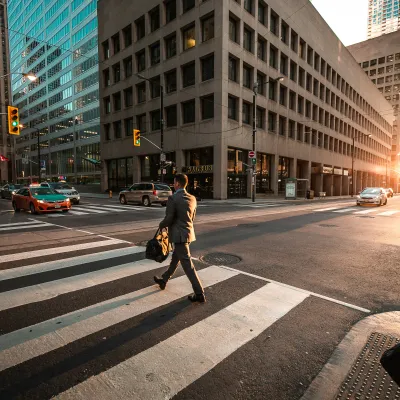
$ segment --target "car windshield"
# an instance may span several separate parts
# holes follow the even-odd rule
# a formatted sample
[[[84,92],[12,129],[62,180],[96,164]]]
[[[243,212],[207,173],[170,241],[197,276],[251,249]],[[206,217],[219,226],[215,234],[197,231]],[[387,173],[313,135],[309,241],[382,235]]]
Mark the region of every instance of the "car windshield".
[[[154,185],[156,190],[162,190],[169,191],[171,190],[169,186],[160,184],[156,184]]]
[[[380,189],[378,188],[367,188],[369,189],[365,189],[362,193],[363,194],[380,194]]]
[[[51,184],[52,188],[58,190],[70,190],[73,188],[70,185],[61,183],[54,183],[56,184]]]
[[[9,185],[9,189],[14,190],[20,189],[21,187],[22,186],[17,184],[17,185],[10,184],[12,185]]]
[[[57,194],[50,188],[41,187],[37,188],[31,188],[31,192],[33,196],[42,195],[48,195]]]

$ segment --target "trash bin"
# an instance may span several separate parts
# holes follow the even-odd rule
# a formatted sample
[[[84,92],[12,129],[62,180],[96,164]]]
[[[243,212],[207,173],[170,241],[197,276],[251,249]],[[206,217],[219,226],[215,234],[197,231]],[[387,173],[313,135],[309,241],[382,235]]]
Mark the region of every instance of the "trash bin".
[[[312,190],[307,190],[306,195],[306,199],[314,199],[314,191]]]

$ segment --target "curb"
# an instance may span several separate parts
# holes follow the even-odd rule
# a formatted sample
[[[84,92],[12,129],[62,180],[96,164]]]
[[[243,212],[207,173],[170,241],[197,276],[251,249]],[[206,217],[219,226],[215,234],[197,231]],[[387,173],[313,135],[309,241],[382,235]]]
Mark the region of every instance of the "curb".
[[[355,324],[336,349],[331,357],[313,381],[300,400],[334,400],[357,358],[367,342],[370,335],[374,332],[400,337],[400,311],[391,312],[378,314],[367,317]]]

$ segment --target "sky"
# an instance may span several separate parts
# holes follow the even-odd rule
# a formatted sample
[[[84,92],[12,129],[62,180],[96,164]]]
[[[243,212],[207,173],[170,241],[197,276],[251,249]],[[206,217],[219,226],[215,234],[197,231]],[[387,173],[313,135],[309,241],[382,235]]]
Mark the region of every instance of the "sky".
[[[314,6],[322,16],[341,41],[346,46],[363,41],[367,39],[368,11],[368,0],[311,0]]]

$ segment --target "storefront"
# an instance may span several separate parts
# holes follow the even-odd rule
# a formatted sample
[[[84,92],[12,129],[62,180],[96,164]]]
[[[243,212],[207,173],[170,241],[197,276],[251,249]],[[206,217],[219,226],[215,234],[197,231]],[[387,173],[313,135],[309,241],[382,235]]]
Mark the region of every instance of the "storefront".
[[[160,157],[160,153],[140,157],[141,177],[141,181],[161,181]],[[172,162],[172,165],[165,165],[164,182],[170,185],[173,184],[174,174],[175,170],[176,154],[175,152],[166,153],[166,161]]]
[[[280,195],[284,195],[285,193],[285,189],[286,181],[290,176],[290,172],[291,164],[292,160],[288,158],[284,157],[279,157],[278,178],[278,194]]]
[[[227,197],[230,198],[247,198],[247,181],[248,177],[247,168],[243,163],[248,163],[248,151],[239,149],[228,148],[228,155],[227,153],[228,161],[228,178],[227,186],[228,190]]]
[[[133,184],[133,157],[128,157],[130,158],[125,158],[109,160],[107,164],[108,172],[108,189],[115,191],[119,191]]]
[[[272,193],[271,180],[271,174],[272,162],[273,156],[257,152],[256,176],[256,193],[264,194],[268,194]]]
[[[214,162],[213,151],[213,147],[206,147],[204,148],[194,149],[185,151],[185,165],[182,169],[182,172],[187,174],[189,180],[188,187],[189,192],[199,198],[206,199],[213,199],[213,168]]]

